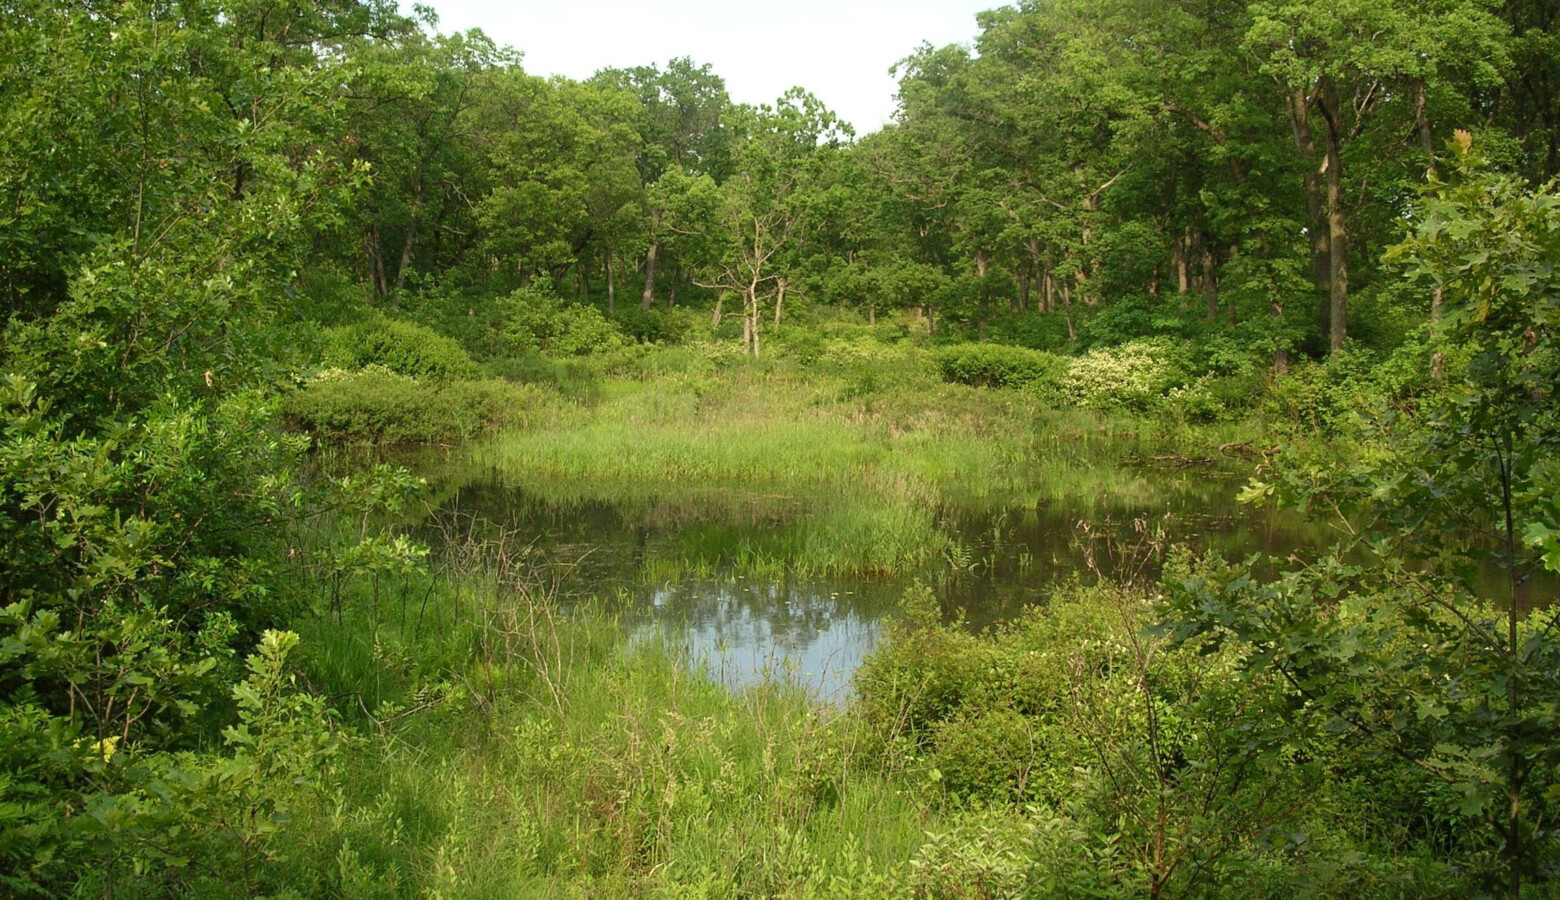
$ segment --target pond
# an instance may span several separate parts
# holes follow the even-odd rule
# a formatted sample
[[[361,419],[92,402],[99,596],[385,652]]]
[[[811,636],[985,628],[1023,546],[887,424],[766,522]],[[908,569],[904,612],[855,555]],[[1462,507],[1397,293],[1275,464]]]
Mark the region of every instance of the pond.
[[[417,464],[435,486],[436,504],[421,536],[437,544],[452,522],[516,535],[536,558],[556,572],[560,603],[605,602],[635,639],[663,636],[711,674],[735,689],[777,676],[799,682],[825,700],[847,696],[852,673],[881,638],[902,597],[918,580],[933,589],[948,616],[976,629],[1004,621],[1043,601],[1059,580],[1130,576],[1141,568],[1143,554],[1132,549],[1162,526],[1169,540],[1233,557],[1282,555],[1317,549],[1329,540],[1326,530],[1272,510],[1244,508],[1234,498],[1250,474],[1250,466],[1136,469],[1097,494],[1023,503],[988,497],[942,498],[926,513],[935,554],[909,571],[866,575],[814,572],[753,548],[794,546],[851,498],[806,491],[787,493],[729,490],[626,491],[620,500],[603,491],[574,492],[540,488],[494,470],[426,459]]]

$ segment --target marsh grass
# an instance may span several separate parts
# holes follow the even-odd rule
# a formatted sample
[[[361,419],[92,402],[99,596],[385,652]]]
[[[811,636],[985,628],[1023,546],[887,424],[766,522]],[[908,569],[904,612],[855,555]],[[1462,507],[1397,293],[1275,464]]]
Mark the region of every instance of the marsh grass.
[[[516,535],[451,544],[429,572],[377,586],[357,582],[347,590],[341,616],[323,609],[304,634],[304,676],[359,736],[337,770],[336,788],[287,824],[296,853],[284,861],[302,894],[354,897],[458,897],[835,896],[900,877],[941,813],[893,775],[861,766],[869,739],[856,720],[839,708],[819,705],[777,665],[772,679],[734,693],[660,635],[628,640],[618,622],[597,606],[559,615],[558,574],[534,571]]]
[[[1062,503],[1084,510],[1109,505],[1144,505],[1157,496],[1156,473],[1124,464],[1128,458],[1216,446],[1243,432],[1233,426],[1195,427],[1051,408],[1024,391],[971,388],[912,373],[888,388],[859,389],[850,370],[806,372],[772,364],[702,373],[684,371],[610,383],[598,405],[577,408],[545,428],[510,431],[472,451],[468,463],[476,472],[557,507],[606,502],[646,519],[686,525],[676,545],[653,562],[658,575],[707,572],[724,566],[750,573],[786,570],[817,575],[906,575],[945,557],[955,541],[939,523],[937,510],[954,504],[975,510]]]

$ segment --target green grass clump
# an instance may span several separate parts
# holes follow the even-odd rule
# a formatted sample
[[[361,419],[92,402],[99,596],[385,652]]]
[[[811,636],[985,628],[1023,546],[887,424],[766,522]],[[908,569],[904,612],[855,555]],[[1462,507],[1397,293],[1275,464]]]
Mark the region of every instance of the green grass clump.
[[[602,381],[599,403],[571,408],[542,428],[511,429],[470,452],[471,469],[556,506],[608,502],[628,515],[689,527],[680,546],[654,560],[661,575],[685,565],[691,574],[727,567],[834,575],[902,575],[916,571],[948,550],[949,540],[935,513],[946,505],[1014,507],[1062,500],[1081,505],[1142,503],[1157,495],[1153,473],[1124,464],[1127,458],[1190,445],[1206,449],[1244,434],[1238,424],[1215,428],[1105,416],[1085,410],[1053,410],[1031,392],[987,390],[943,382],[914,355],[892,350],[885,365],[899,366],[892,387],[861,377],[872,370],[843,352],[818,371],[804,372],[787,363],[699,367],[684,348],[674,348],[675,368]],[[721,527],[731,521],[762,525],[760,529]]]

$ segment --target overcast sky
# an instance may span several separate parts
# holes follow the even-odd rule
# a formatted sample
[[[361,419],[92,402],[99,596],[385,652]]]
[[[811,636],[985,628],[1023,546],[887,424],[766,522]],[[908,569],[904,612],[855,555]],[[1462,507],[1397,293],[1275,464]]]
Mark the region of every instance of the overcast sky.
[[[877,129],[893,114],[896,85],[887,70],[926,40],[936,45],[971,42],[976,34],[975,13],[1001,5],[1001,0],[793,0],[784,3],[735,0],[662,0],[656,3],[605,0],[424,0],[438,12],[442,32],[479,27],[496,41],[522,51],[527,72],[584,78],[605,67],[626,67],[686,56],[711,65],[725,80],[735,102],[770,103],[793,85],[805,86],[862,134]]]

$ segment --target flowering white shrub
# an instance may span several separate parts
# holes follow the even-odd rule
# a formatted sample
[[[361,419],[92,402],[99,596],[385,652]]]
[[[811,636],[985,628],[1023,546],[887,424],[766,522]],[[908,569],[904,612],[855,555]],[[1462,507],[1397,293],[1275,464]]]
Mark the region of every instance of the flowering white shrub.
[[[1092,409],[1145,411],[1155,405],[1176,380],[1176,371],[1163,344],[1150,341],[1133,341],[1116,347],[1096,349],[1072,360],[1062,381],[1059,392],[1063,400],[1079,407]]]

